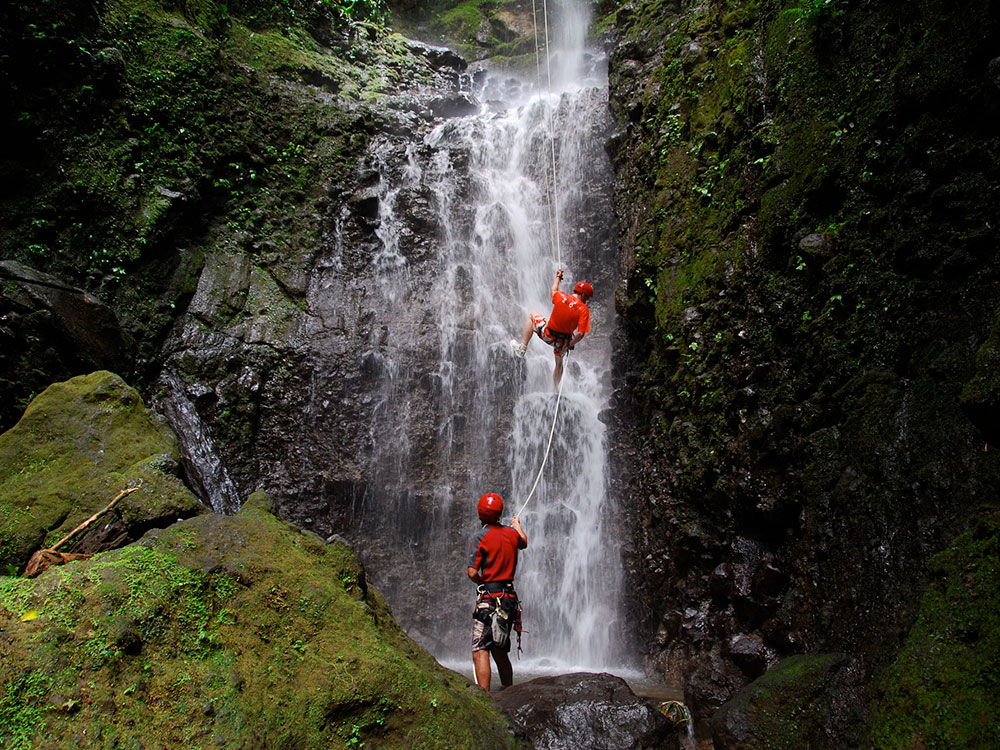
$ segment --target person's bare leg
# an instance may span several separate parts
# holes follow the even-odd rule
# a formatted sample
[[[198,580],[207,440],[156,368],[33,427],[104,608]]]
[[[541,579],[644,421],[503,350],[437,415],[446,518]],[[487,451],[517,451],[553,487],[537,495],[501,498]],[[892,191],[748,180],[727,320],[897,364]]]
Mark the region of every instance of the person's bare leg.
[[[509,687],[512,683],[512,665],[507,652],[500,649],[492,649],[493,658],[496,664],[502,687]]]
[[[534,323],[533,318],[529,316],[524,328],[523,333],[522,343],[526,349],[530,341],[534,331]]]
[[[560,355],[555,358],[556,362],[553,374],[553,380],[555,388],[558,389],[563,373],[563,359]]]
[[[474,668],[477,684],[488,692],[490,689],[491,675],[490,652],[486,650],[473,651]]]

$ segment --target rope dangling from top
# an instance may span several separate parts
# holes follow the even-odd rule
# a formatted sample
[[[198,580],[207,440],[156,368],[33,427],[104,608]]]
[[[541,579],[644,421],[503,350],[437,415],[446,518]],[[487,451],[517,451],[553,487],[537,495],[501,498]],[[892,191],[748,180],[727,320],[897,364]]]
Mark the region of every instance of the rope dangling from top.
[[[555,240],[555,258],[557,266],[561,266],[561,247],[559,221],[558,175],[556,169],[555,134],[552,125],[552,118],[551,107],[547,106],[546,111],[548,122],[551,162],[551,187],[554,218],[551,224],[554,228]],[[549,42],[549,34],[547,16],[547,0],[543,0],[543,15],[546,44],[546,64],[548,96],[551,100],[552,95],[551,74],[551,58]]]
[[[559,389],[558,389],[552,424],[550,429],[546,446],[540,467],[527,498],[516,515],[520,515],[532,498],[539,483],[547,461],[551,447],[561,399],[562,390],[564,379],[560,379]],[[568,351],[563,353],[564,357],[568,355]]]
[[[555,145],[555,133],[552,126],[551,107],[546,103],[545,109],[550,148],[551,168],[548,172],[551,200],[548,204],[548,213],[550,233],[550,246],[554,248],[557,267],[561,265],[561,242],[559,226],[559,209],[557,167]],[[530,491],[525,501],[516,515],[520,515],[533,497],[538,486],[549,456],[560,406],[564,378],[560,378],[553,418],[541,464]],[[547,0],[543,0],[543,18],[545,38],[546,78],[548,98],[552,98],[551,73],[551,56],[549,52],[549,36],[547,16]],[[538,40],[538,31],[536,1],[532,0],[532,11],[535,30],[536,72],[539,90],[541,87],[540,59],[541,55]],[[562,353],[564,367],[569,350]]]
[[[551,108],[546,102],[545,107],[546,127],[549,133],[550,167],[547,171],[547,180],[551,199],[547,204],[550,244],[553,249],[557,267],[561,265],[561,241],[559,223],[559,203],[557,165],[555,143],[555,134],[553,129]],[[551,70],[551,61],[547,15],[547,0],[543,0],[543,20],[545,44],[546,78],[546,91],[551,101],[552,95]],[[539,91],[541,91],[541,53],[538,38],[538,28],[536,0],[532,0],[533,23],[535,30],[536,80]]]

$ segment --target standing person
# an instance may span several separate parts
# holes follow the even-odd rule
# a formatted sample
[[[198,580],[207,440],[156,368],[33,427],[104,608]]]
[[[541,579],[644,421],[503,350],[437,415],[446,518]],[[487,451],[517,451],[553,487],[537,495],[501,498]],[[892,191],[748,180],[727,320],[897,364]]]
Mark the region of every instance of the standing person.
[[[553,378],[554,386],[558,388],[563,372],[563,356],[565,352],[572,349],[590,330],[590,312],[587,304],[593,293],[593,287],[586,281],[578,281],[571,295],[559,290],[559,285],[563,278],[563,272],[561,268],[557,273],[551,288],[553,309],[548,319],[535,311],[530,314],[524,329],[522,342],[510,341],[515,355],[523,358],[533,333],[537,334],[544,342],[552,346],[555,359]]]
[[[467,574],[470,580],[478,585],[478,597],[473,615],[473,660],[477,684],[489,692],[491,679],[490,654],[496,664],[502,687],[509,687],[512,683],[512,667],[509,657],[511,629],[519,626],[520,606],[513,585],[519,550],[527,547],[527,537],[517,516],[513,517],[510,527],[501,526],[499,522],[503,507],[503,499],[497,493],[486,493],[478,500],[477,511],[483,526],[470,540]]]

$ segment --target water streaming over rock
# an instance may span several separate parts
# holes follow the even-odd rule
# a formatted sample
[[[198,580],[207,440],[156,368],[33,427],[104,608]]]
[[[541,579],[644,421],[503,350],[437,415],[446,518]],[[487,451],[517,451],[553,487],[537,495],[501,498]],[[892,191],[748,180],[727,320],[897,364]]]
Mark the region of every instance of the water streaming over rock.
[[[161,394],[154,401],[179,437],[181,455],[189,481],[194,485],[199,495],[206,499],[216,513],[234,513],[240,506],[239,495],[226,469],[219,456],[211,436],[192,401],[187,395],[185,386],[174,371],[164,371],[161,381]]]
[[[570,3],[551,9],[552,56],[540,82],[490,74],[477,94],[485,104],[480,114],[443,121],[419,142],[402,145],[387,136],[372,152],[372,168],[378,175],[379,282],[367,291],[377,296],[390,324],[371,333],[368,357],[380,383],[371,429],[372,479],[353,501],[351,528],[374,578],[408,631],[441,659],[468,659],[473,587],[465,577],[466,542],[477,527],[474,502],[483,492],[498,491],[506,498],[505,522],[522,505],[539,469],[556,407],[551,349],[534,338],[524,362],[511,357],[509,340],[520,337],[529,310],[550,311],[548,291],[558,266],[566,269],[565,291],[584,278],[597,289],[592,301],[593,331],[569,358],[551,453],[533,499],[521,515],[531,542],[521,558],[517,585],[524,603],[525,655],[536,668],[622,668],[620,539],[607,485],[605,429],[599,417],[608,402],[614,254],[609,169],[603,147],[609,128],[604,59],[583,46],[587,20],[585,9]]]

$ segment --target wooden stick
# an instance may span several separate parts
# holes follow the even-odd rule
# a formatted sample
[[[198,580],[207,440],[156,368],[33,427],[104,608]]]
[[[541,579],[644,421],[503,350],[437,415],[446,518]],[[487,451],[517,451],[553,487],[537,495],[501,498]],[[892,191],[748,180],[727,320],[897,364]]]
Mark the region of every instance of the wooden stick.
[[[139,489],[138,487],[132,487],[122,491],[104,508],[94,514],[79,525],[48,549],[54,551],[98,518],[98,517],[111,510],[118,501]]]

